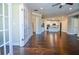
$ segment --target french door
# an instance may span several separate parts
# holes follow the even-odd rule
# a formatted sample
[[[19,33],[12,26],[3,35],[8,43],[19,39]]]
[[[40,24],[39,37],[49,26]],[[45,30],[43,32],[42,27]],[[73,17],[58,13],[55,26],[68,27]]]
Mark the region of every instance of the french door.
[[[10,35],[11,37],[10,33],[11,35],[10,28],[10,19],[11,21],[10,16],[10,9],[9,4],[5,3],[0,3],[0,55],[6,55],[10,54],[12,47],[10,39],[11,41],[11,39]]]

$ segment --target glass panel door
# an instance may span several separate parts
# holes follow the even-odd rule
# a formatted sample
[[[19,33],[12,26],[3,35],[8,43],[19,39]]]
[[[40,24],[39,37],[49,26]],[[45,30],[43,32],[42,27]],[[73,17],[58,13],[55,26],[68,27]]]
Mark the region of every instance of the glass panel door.
[[[1,30],[0,35],[0,45],[3,45],[3,32]]]
[[[6,45],[6,54],[9,54],[10,50],[10,47],[8,42]]]
[[[1,15],[0,17],[0,45],[4,44],[3,43],[3,20]]]
[[[0,30],[3,30],[3,19],[2,18],[4,17],[0,16]]]
[[[2,13],[3,11],[3,7],[1,2],[0,5],[0,15],[4,14]]]
[[[5,19],[4,17],[5,25],[5,42],[6,44],[9,40],[9,24],[8,11],[8,4],[4,4],[4,13]]]
[[[0,2],[0,45],[4,44],[3,43],[3,22],[2,11],[2,4]]]
[[[4,15],[7,16],[8,16],[8,4],[6,2],[4,5]]]
[[[4,43],[3,36],[4,38],[3,33],[3,6],[1,2],[0,4],[0,55],[3,55],[4,53]]]
[[[4,5],[4,18],[5,26],[4,24],[5,28],[5,36],[4,34],[5,38],[5,51],[6,49],[5,53],[8,54],[9,54],[9,50],[10,52],[9,47],[9,23],[8,10],[8,4],[6,2]]]
[[[9,19],[10,15],[9,14],[9,5],[6,3],[0,3],[0,55],[5,55],[3,54],[8,55],[10,52],[11,47],[10,49],[11,46],[10,44],[9,33],[9,23],[10,25]]]
[[[0,55],[4,55],[4,46],[1,46],[0,49]]]

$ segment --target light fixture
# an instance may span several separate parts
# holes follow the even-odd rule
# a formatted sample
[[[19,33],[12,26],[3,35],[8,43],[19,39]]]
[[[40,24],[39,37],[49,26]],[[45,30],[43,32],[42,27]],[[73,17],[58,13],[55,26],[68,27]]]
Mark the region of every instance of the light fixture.
[[[42,10],[45,8],[40,8]]]
[[[69,8],[69,10],[72,10],[72,8]]]

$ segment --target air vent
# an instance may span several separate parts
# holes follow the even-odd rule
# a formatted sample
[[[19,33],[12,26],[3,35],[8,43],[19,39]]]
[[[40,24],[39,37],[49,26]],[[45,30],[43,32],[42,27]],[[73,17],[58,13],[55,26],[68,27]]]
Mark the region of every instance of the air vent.
[[[33,11],[37,11],[39,10],[35,10]]]

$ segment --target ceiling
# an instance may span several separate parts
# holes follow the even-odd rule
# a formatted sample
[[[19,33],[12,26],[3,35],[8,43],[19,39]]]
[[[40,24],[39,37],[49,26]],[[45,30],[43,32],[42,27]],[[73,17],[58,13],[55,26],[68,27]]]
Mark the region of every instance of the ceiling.
[[[65,5],[61,8],[59,8],[59,5],[53,7],[51,6],[57,3],[27,3],[27,6],[34,12],[39,13],[45,16],[49,17],[58,16],[67,15],[73,12],[78,11],[79,11],[79,3],[75,3],[72,5]],[[70,11],[69,8],[72,8]],[[34,11],[34,10],[38,10],[39,11]],[[39,9],[42,8],[44,9]]]

